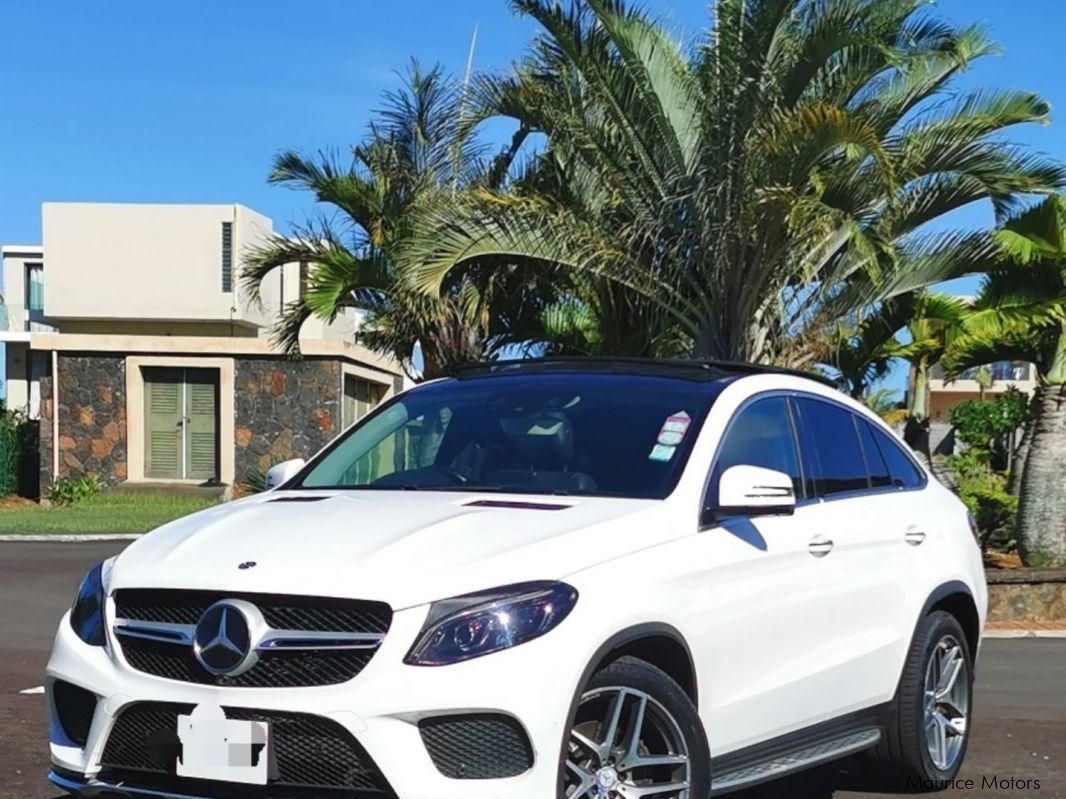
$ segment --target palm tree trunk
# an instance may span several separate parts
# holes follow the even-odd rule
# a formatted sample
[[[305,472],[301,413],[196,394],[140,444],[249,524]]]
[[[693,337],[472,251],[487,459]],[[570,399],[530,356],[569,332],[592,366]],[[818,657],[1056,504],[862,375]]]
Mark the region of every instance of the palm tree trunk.
[[[923,358],[914,364],[912,389],[908,398],[908,416],[920,420],[925,420],[928,416],[928,377],[929,367],[927,361]]]
[[[1011,459],[1010,471],[1008,479],[1007,491],[1011,494],[1017,496],[1020,492],[1022,478],[1036,425],[1035,422],[1038,412],[1039,393],[1035,393],[1030,400],[1030,417],[1025,424],[1020,442]]]
[[[1022,478],[1019,502],[1017,533],[1020,553],[1025,564],[1038,566],[1066,564],[1066,441],[1066,384],[1042,385],[1036,390],[1036,415],[1032,422],[1033,430]]]

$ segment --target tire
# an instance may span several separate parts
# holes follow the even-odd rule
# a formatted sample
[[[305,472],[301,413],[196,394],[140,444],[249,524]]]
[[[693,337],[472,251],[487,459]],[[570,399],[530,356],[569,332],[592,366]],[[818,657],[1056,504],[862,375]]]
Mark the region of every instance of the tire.
[[[596,672],[582,691],[561,765],[561,798],[566,799],[592,799],[622,797],[616,789],[628,785],[634,787],[661,786],[664,790],[654,793],[655,799],[705,799],[710,793],[709,753],[701,720],[693,703],[677,683],[662,670],[642,660],[626,656]],[[639,717],[639,736],[634,746],[632,731]]]
[[[964,759],[970,735],[970,723],[973,704],[973,661],[964,631],[955,617],[945,611],[935,611],[920,621],[911,645],[897,692],[894,717],[874,755],[877,764],[899,779],[902,775],[909,792],[938,789],[956,777]],[[947,692],[945,675],[957,668],[957,673]],[[928,696],[931,688],[935,696]]]

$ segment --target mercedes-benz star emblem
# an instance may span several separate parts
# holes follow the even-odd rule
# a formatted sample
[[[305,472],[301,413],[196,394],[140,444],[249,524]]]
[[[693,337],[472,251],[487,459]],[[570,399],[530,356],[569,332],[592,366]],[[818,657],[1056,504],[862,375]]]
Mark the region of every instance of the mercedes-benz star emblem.
[[[250,669],[259,658],[255,648],[254,631],[261,619],[257,609],[249,603],[239,600],[222,600],[209,607],[200,617],[196,626],[193,649],[197,660],[205,670],[216,676],[236,676]]]

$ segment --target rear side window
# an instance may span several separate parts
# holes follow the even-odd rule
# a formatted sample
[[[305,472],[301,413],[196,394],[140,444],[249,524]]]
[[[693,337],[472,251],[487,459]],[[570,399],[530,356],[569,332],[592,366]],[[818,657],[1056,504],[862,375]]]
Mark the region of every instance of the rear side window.
[[[889,487],[894,485],[892,476],[883,456],[880,448],[875,439],[872,425],[866,420],[858,419],[857,423],[860,439],[870,481],[870,486],[874,488]]]
[[[873,434],[889,470],[893,484],[901,488],[917,488],[922,486],[925,482],[923,474],[911,458],[903,449],[903,445],[882,430],[870,425]]]
[[[869,488],[867,472],[853,413],[844,408],[827,402],[800,397],[794,400],[799,408],[801,443],[808,479],[808,493],[817,496],[829,496]]]
[[[803,497],[803,483],[788,401],[783,397],[768,397],[756,401],[744,408],[731,422],[727,429],[715,462],[712,490],[716,491],[718,479],[725,470],[735,465],[751,465],[779,471],[791,476],[797,497]]]

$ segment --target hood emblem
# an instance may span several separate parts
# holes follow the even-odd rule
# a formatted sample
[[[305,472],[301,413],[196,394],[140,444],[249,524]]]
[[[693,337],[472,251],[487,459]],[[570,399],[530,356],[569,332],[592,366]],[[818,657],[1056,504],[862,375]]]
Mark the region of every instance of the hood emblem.
[[[241,570],[245,570],[253,568],[257,565],[257,561],[246,561],[239,564],[238,568]]]
[[[266,625],[256,606],[241,600],[222,600],[209,607],[200,617],[196,625],[193,648],[196,659],[204,669],[214,676],[236,676],[250,669],[258,661],[257,634]]]

